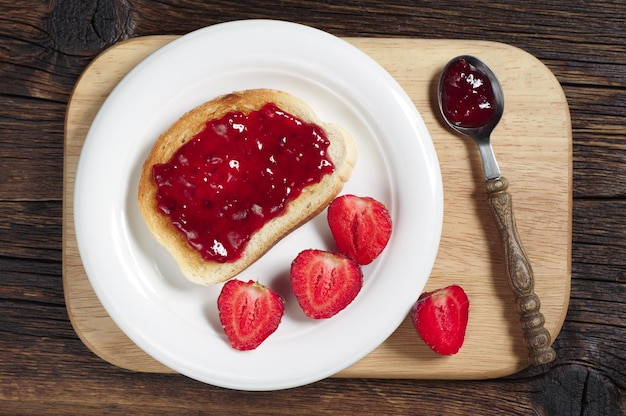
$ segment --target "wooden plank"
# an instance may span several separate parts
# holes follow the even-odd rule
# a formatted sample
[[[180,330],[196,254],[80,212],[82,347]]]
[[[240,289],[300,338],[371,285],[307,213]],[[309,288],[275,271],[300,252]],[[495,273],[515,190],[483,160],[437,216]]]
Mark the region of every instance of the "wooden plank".
[[[492,137],[494,150],[503,173],[510,181],[509,190],[513,195],[518,228],[535,273],[537,293],[541,299],[547,328],[554,338],[558,335],[566,315],[569,300],[571,267],[572,154],[571,126],[567,101],[557,80],[542,63],[524,51],[505,44],[481,41],[347,38],[349,42],[366,52],[390,72],[409,94],[427,125],[438,153],[443,178],[445,211],[440,251],[425,290],[429,290],[455,283],[464,286],[472,303],[465,345],[456,356],[442,357],[430,351],[417,336],[408,319],[376,351],[336,376],[343,377],[480,379],[509,375],[526,367],[526,351],[505,272],[500,241],[485,198],[481,165],[477,149],[472,142],[455,135],[443,126],[436,109],[435,87],[440,71],[449,59],[459,54],[473,54],[485,60],[499,76],[505,91],[506,105],[504,117]],[[154,50],[176,38],[172,36],[150,36],[122,42],[104,52],[86,69],[76,86],[67,110],[64,169],[63,281],[68,312],[75,330],[86,345],[100,357],[120,367],[144,372],[171,372],[132,343],[111,320],[93,292],[80,261],[73,223],[72,201],[76,167],[83,141],[93,118],[107,95],[125,74]]]

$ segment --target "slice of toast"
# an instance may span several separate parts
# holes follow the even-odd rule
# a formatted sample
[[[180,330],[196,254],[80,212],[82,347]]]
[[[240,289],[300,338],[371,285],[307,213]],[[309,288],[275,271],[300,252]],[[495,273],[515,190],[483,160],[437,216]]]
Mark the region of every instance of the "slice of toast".
[[[344,184],[350,177],[357,158],[356,147],[349,133],[340,126],[322,122],[304,101],[286,92],[267,89],[256,89],[236,92],[218,97],[187,112],[157,139],[143,166],[138,189],[138,201],[140,210],[149,229],[159,243],[166,247],[178,264],[182,272],[190,281],[204,285],[211,285],[226,281],[244,270],[289,233],[321,212],[342,189]],[[232,112],[241,112],[245,114],[261,109],[268,102],[306,123],[313,123],[322,129],[330,143],[326,154],[335,167],[334,171],[323,176],[320,181],[304,187],[300,195],[288,201],[282,214],[272,219],[251,235],[240,256],[235,260],[223,262],[207,260],[189,244],[186,235],[175,227],[170,219],[157,208],[157,185],[153,179],[153,165],[167,163],[177,150],[203,130],[209,120],[217,120]]]

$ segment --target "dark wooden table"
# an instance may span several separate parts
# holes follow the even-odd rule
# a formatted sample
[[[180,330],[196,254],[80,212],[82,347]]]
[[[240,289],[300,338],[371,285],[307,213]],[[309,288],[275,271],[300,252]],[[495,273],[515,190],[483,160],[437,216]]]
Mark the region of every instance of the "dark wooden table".
[[[626,413],[626,153],[626,4],[622,1],[407,1],[232,1],[57,0],[49,2],[0,0],[0,268],[0,414],[355,414],[551,414],[617,415]],[[123,39],[152,34],[183,34],[207,25],[244,18],[271,18],[305,23],[339,36],[478,39],[509,43],[532,53],[551,69],[561,83],[569,103],[573,128],[573,215],[571,299],[566,321],[554,344],[559,356],[555,362],[500,379],[481,381],[384,380],[333,378],[295,389],[275,392],[240,392],[209,386],[178,375],[134,373],[116,368],[92,354],[74,333],[65,308],[61,268],[64,123],[67,102],[79,75],[97,54]]]

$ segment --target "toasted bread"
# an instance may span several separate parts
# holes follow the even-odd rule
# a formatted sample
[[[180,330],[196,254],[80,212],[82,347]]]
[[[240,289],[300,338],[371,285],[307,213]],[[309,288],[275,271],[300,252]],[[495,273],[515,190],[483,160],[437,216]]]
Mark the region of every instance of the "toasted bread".
[[[203,285],[211,285],[226,281],[241,272],[258,259],[286,235],[321,212],[342,189],[344,184],[350,177],[357,158],[356,147],[349,133],[340,126],[322,122],[305,102],[286,92],[267,89],[256,89],[236,92],[218,97],[187,112],[159,137],[146,159],[142,169],[138,190],[138,202],[141,213],[149,229],[159,243],[163,245],[172,254],[184,276],[191,281]],[[207,121],[219,119],[231,112],[242,112],[246,115],[261,108],[271,102],[284,111],[307,123],[313,123],[323,130],[330,143],[327,153],[335,168],[333,172],[323,176],[320,181],[304,187],[301,194],[288,202],[282,214],[272,219],[251,235],[240,257],[232,261],[222,262],[207,260],[189,244],[186,236],[173,225],[169,217],[161,213],[157,207],[157,187],[152,175],[154,165],[168,162],[176,151],[205,128]]]

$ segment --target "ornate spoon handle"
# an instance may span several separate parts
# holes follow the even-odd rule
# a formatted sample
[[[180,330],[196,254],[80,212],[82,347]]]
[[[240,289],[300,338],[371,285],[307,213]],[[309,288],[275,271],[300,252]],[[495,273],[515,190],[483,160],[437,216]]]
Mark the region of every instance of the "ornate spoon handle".
[[[508,180],[503,177],[488,180],[485,185],[491,210],[496,222],[499,233],[504,246],[505,260],[509,278],[509,284],[516,298],[516,307],[524,333],[524,339],[529,351],[528,359],[531,365],[540,365],[553,361],[556,357],[556,352],[551,346],[551,335],[544,327],[545,320],[543,315],[540,311],[540,300],[534,292],[534,277],[532,269],[521,243],[517,230],[512,207],[512,197],[508,191]]]

